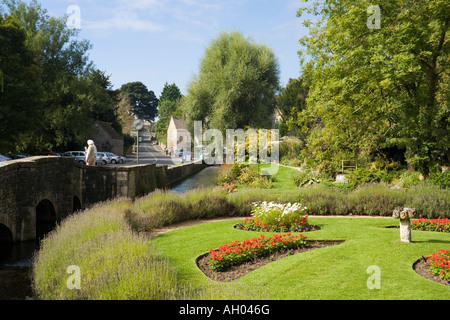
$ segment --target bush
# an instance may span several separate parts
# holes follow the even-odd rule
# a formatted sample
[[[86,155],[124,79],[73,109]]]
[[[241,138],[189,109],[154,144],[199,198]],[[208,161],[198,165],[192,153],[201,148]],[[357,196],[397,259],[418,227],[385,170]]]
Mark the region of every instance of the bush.
[[[172,299],[177,298],[177,290],[176,275],[166,260],[159,259],[149,245],[146,239],[134,233],[124,219],[123,212],[132,205],[127,201],[117,201],[96,205],[91,209],[74,215],[67,219],[43,240],[40,250],[34,258],[33,269],[33,283],[36,295],[39,299],[52,300],[75,300],[80,299],[84,300],[149,299]],[[80,289],[72,290],[67,287],[68,275],[67,268],[73,265],[80,268]]]
[[[403,185],[404,188],[408,188],[419,184],[420,183],[421,183],[420,177],[420,173],[415,171],[405,171],[400,174],[400,181]]]
[[[405,193],[406,197],[404,207],[412,207],[417,209],[419,217],[426,218],[450,218],[450,192],[439,187],[428,183],[421,183],[411,187]]]
[[[358,169],[352,172],[347,175],[347,182],[351,185],[355,187],[355,186],[359,186],[365,184],[365,183],[369,183],[374,181],[376,177],[374,175],[370,170],[363,168],[358,168]]]
[[[431,182],[436,185],[444,189],[450,189],[450,171],[446,170],[448,171],[441,172],[437,172],[432,174],[431,177]]]
[[[296,158],[300,156],[301,153],[305,146],[303,141],[298,138],[294,137],[286,137],[279,145],[279,155],[281,160],[284,157],[292,157]]]
[[[259,172],[250,167],[246,167],[241,169],[240,174],[238,179],[238,183],[246,185],[253,188],[271,188],[271,183],[268,178],[268,176],[260,174]]]
[[[239,215],[239,212],[233,204],[227,200],[226,193],[216,189],[195,189],[184,194],[180,194],[168,191],[157,190],[142,198],[136,199],[133,213],[128,214],[131,220],[130,223],[137,231],[147,231],[188,220],[203,219],[210,219],[218,217],[222,217]]]
[[[295,173],[295,174],[292,178],[297,186],[298,187],[317,184],[322,183],[329,183],[333,181],[333,179],[329,174],[325,173],[320,173],[318,174],[312,171],[308,170],[306,171]]]
[[[232,184],[242,184],[254,188],[271,188],[271,182],[268,176],[262,175],[257,171],[255,166],[252,167],[244,164],[235,164],[233,165],[223,165],[219,171],[217,181],[218,184],[222,186]]]
[[[280,163],[281,164],[286,166],[295,167],[301,167],[303,163],[302,160],[298,159],[297,157],[291,156],[285,156],[281,158]]]

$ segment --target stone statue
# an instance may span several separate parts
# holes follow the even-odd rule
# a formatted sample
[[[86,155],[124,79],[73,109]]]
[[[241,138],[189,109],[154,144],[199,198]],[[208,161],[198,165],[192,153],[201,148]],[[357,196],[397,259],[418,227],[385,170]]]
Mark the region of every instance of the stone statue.
[[[400,237],[402,242],[411,242],[411,223],[410,219],[415,217],[417,212],[415,208],[396,208],[393,212],[393,218],[396,219],[400,219]]]

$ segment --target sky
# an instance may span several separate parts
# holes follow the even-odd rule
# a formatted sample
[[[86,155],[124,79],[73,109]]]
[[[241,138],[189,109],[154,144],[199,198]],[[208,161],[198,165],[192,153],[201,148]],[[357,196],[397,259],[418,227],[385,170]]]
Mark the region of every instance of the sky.
[[[301,4],[301,0],[109,0],[37,0],[52,16],[61,17],[68,14],[70,25],[81,28],[78,39],[88,39],[93,47],[88,53],[95,66],[109,75],[115,90],[125,83],[139,81],[143,83],[159,97],[165,83],[175,83],[184,95],[193,75],[198,73],[200,62],[209,43],[218,36],[221,31],[239,31],[256,42],[265,44],[272,49],[279,62],[280,72],[280,84],[284,87],[291,78],[299,78],[300,68],[298,52],[301,48],[298,40],[308,32],[302,25],[302,19],[295,16]]]

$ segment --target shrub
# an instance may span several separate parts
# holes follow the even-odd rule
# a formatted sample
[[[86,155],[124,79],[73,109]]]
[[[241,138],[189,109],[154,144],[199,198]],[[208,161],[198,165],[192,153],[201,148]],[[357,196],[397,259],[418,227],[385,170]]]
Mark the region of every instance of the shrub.
[[[279,145],[279,153],[280,159],[284,157],[296,157],[300,156],[301,153],[305,146],[304,147],[304,142],[298,138],[294,137],[286,137]]]
[[[245,167],[241,169],[238,180],[238,183],[246,185],[253,188],[271,188],[271,183],[267,175],[263,175],[261,174],[257,171],[250,167]]]
[[[133,233],[123,216],[123,211],[130,208],[128,200],[97,205],[91,209],[74,215],[67,219],[44,239],[38,252],[34,258],[33,269],[33,283],[37,298],[48,300],[68,300],[84,299],[92,300],[117,299],[176,299],[177,292],[176,275],[170,266],[168,262],[156,256],[146,239]],[[70,290],[67,286],[68,275],[67,268],[73,265],[78,266],[80,270],[80,289]]]
[[[439,187],[428,183],[421,183],[411,187],[404,193],[405,199],[404,207],[412,207],[417,209],[418,217],[425,218],[450,218],[450,192]]]
[[[304,215],[304,211],[308,208],[302,206],[300,203],[282,203],[268,202],[264,201],[259,203],[257,202],[253,203],[253,208],[252,213],[253,219],[243,221],[248,223],[251,230],[258,231],[263,231],[267,228],[269,228],[271,232],[278,232],[297,231],[303,228],[309,227],[307,220],[307,216]],[[244,229],[246,224],[244,223]]]
[[[450,189],[450,172],[448,169],[447,171],[441,172],[437,172],[432,174],[431,177],[431,182],[436,185],[444,189]]]
[[[327,160],[325,160],[318,164],[317,169],[318,172],[324,174],[322,173],[327,174],[331,176],[335,176],[338,172],[339,171],[339,167],[336,162],[331,161]]]
[[[405,193],[402,191],[394,190],[383,184],[369,184],[358,188],[347,196],[351,206],[352,214],[356,214],[388,216],[392,216],[393,209],[401,206],[405,203],[406,197]]]
[[[237,209],[235,205],[227,200],[226,193],[221,190],[215,189],[195,189],[184,194],[180,194],[169,191],[157,190],[142,198],[136,199],[134,207],[134,213],[129,213],[127,217],[131,217],[131,223],[137,231],[147,231],[188,220],[203,219],[210,219],[218,217],[234,216],[240,214],[240,210]]]
[[[374,175],[370,170],[363,168],[358,168],[358,169],[354,171],[349,173],[347,176],[347,181],[350,185],[354,186],[358,186],[362,185],[366,183],[369,183],[374,181],[376,177]]]
[[[403,185],[403,187],[408,188],[419,184],[420,183],[421,183],[420,177],[420,173],[415,171],[404,171],[404,172],[400,174],[400,181]]]

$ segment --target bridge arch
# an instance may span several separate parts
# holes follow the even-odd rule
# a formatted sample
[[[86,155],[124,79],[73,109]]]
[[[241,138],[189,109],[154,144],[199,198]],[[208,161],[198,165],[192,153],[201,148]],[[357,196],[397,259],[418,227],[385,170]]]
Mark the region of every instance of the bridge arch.
[[[0,261],[2,261],[7,258],[9,257],[12,248],[13,242],[13,235],[10,229],[5,225],[1,223],[0,224]]]
[[[13,241],[13,235],[10,229],[5,225],[1,223],[0,224],[0,246],[1,244],[5,244],[12,243]]]
[[[74,195],[73,198],[73,200],[72,213],[74,213],[83,209],[82,204],[80,198],[76,195]]]
[[[36,238],[39,242],[42,238],[56,227],[57,216],[55,208],[52,202],[47,199],[42,199],[36,207]]]

